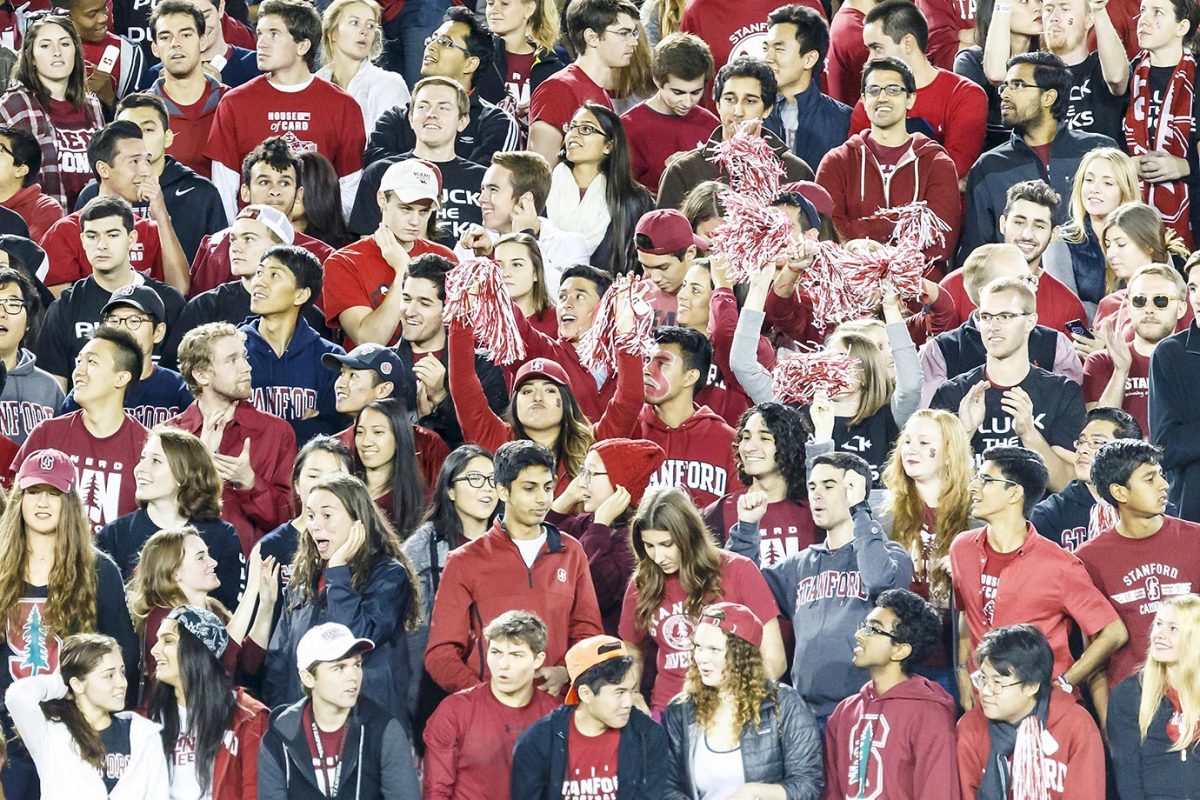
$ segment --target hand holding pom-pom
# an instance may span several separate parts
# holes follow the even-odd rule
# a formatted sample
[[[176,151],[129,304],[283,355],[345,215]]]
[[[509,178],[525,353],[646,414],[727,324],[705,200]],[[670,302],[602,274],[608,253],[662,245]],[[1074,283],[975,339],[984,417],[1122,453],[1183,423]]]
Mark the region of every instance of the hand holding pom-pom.
[[[510,299],[499,265],[490,259],[472,258],[460,263],[447,274],[443,318],[446,323],[457,320],[472,329],[476,345],[486,351],[493,362],[499,365],[511,364],[524,358],[525,346],[519,332],[515,315],[522,313]]]
[[[780,358],[772,372],[774,395],[784,403],[810,404],[819,393],[823,393],[828,397],[834,397],[851,389],[854,383],[854,377],[859,365],[858,359],[844,354],[827,351],[788,355]]]
[[[730,178],[730,184],[734,191],[752,200],[761,207],[768,207],[779,194],[780,176],[783,171],[783,164],[761,133],[761,120],[742,122],[733,134],[713,148],[713,155],[708,159],[719,165]]]
[[[580,361],[589,369],[615,369],[617,350],[640,356],[647,354],[654,325],[653,309],[648,300],[652,282],[627,273],[617,277],[597,306],[592,325],[580,338]]]

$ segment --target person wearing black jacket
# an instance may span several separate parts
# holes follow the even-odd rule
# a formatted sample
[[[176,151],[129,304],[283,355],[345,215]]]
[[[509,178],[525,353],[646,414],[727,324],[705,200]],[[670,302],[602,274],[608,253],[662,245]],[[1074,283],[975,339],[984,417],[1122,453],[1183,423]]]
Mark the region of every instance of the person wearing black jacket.
[[[474,82],[477,94],[484,100],[495,105],[504,107],[507,95],[508,55],[504,38],[498,35],[492,34],[493,58],[487,68],[481,67],[476,69]],[[535,46],[532,63],[528,77],[528,92],[523,103],[517,110],[522,115],[517,119],[523,128],[527,128],[528,102],[533,93],[543,81],[561,70],[566,66],[556,51]],[[510,113],[512,109],[506,108]]]
[[[663,729],[633,705],[638,676],[624,643],[615,637],[600,635],[577,642],[564,657],[571,683],[564,705],[536,722],[518,740],[514,749],[510,797],[526,800],[555,800],[588,796],[609,796],[615,783],[615,800],[660,800],[666,796],[667,739]],[[571,742],[577,744],[574,756],[571,752]]]
[[[493,46],[490,35],[467,8],[453,6],[447,10],[445,19],[427,45],[421,71],[422,78],[438,75],[450,78],[463,85],[470,97],[469,121],[458,135],[455,147],[455,155],[487,167],[494,152],[517,149],[519,134],[517,122],[509,113],[485,100],[475,90],[475,75],[489,71],[493,57]],[[396,106],[381,115],[369,137],[364,156],[364,168],[379,160],[411,151],[417,142],[411,126],[407,108]]]

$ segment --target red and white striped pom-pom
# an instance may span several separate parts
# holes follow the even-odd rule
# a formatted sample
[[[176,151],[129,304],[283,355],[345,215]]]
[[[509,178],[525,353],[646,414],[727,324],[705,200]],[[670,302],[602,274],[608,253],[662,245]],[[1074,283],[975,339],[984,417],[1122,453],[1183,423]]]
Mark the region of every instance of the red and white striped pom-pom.
[[[709,160],[719,165],[730,178],[730,185],[735,191],[752,199],[763,206],[770,205],[778,196],[783,164],[759,130],[762,123],[755,121],[741,124],[734,134],[715,146]]]
[[[1036,714],[1032,714],[1024,719],[1018,729],[1011,765],[1012,800],[1050,800],[1046,780],[1046,762],[1043,744],[1044,729]]]
[[[824,330],[848,320],[861,318],[872,310],[869,301],[871,293],[871,268],[865,256],[845,248],[834,242],[824,241],[817,243],[815,256],[811,265],[800,278],[797,285],[803,292],[803,297],[812,304],[813,323],[819,329]]]
[[[818,392],[824,392],[830,397],[838,396],[851,388],[853,374],[859,364],[858,359],[844,354],[821,351],[785,355],[778,360],[772,372],[773,390],[775,396],[780,402],[806,404],[811,403]]]
[[[512,364],[524,358],[525,346],[518,329],[515,314],[521,313],[510,299],[499,265],[490,259],[472,258],[460,263],[447,274],[443,318],[446,322],[459,321],[472,328],[475,344],[487,352],[491,360],[498,365]]]
[[[713,231],[709,238],[711,251],[725,259],[729,277],[735,283],[740,283],[770,263],[793,246],[791,222],[783,210],[762,204],[736,192],[729,192],[722,196],[724,211],[724,222]]]
[[[641,357],[648,353],[654,328],[654,312],[648,298],[654,285],[648,280],[629,273],[617,277],[597,306],[592,325],[581,337],[579,352],[581,363],[590,370],[601,369],[615,370],[618,350]],[[618,310],[622,299],[626,299],[633,314],[633,329],[624,333],[618,329]]]
[[[905,242],[897,247],[886,247],[862,255],[859,261],[850,268],[856,272],[850,282],[861,288],[860,298],[863,313],[872,313],[883,303],[883,281],[889,281],[901,299],[920,301],[924,295],[923,275],[926,267],[926,260],[922,251]]]
[[[895,224],[891,237],[891,244],[900,245],[905,242],[919,251],[923,251],[932,246],[945,244],[945,235],[951,230],[951,226],[944,221],[931,209],[925,201],[915,201],[909,204],[879,210],[868,218],[895,219]]]

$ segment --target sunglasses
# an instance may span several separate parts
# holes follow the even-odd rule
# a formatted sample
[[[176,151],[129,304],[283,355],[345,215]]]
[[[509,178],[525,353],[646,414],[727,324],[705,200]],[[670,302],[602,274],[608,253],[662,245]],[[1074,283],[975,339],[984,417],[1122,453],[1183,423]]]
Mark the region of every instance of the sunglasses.
[[[1166,308],[1171,301],[1177,300],[1180,298],[1164,295],[1158,295],[1150,296],[1139,294],[1133,295],[1130,299],[1131,305],[1136,309],[1142,309],[1146,307],[1148,302],[1153,302],[1154,307],[1161,310]]]

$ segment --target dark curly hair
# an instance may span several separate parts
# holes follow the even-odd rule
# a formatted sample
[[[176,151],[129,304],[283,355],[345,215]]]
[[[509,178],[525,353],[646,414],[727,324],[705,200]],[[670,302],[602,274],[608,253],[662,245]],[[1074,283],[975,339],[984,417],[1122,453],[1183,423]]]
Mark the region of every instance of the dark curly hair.
[[[774,437],[776,446],[776,461],[780,472],[787,483],[787,498],[794,503],[799,503],[807,499],[806,444],[810,430],[804,418],[796,409],[776,402],[765,402],[749,408],[741,415],[733,445],[733,454],[741,482],[748,487],[753,479],[745,472],[740,456],[739,445],[748,422],[753,416],[758,415]]]
[[[894,589],[883,592],[877,599],[874,606],[891,610],[899,620],[892,632],[892,641],[896,644],[908,644],[911,649],[910,655],[901,661],[900,666],[905,675],[911,675],[928,657],[940,640],[942,629],[941,617],[931,604],[916,594],[906,589]]]

